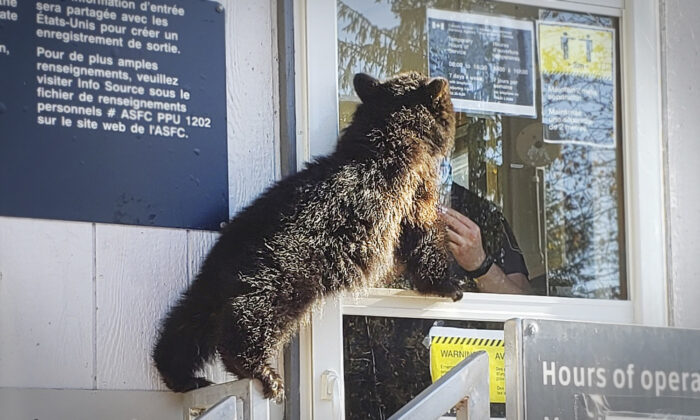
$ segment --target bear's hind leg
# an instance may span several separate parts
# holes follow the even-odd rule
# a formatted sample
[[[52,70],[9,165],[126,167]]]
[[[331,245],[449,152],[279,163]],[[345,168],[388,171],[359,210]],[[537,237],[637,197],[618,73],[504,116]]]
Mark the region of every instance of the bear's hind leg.
[[[222,361],[227,370],[238,378],[249,378],[261,380],[264,396],[280,402],[284,401],[284,387],[282,378],[279,375],[270,365],[268,361],[270,359],[264,353],[256,352],[249,349],[242,354],[235,354],[224,348],[219,349]]]
[[[283,380],[277,372],[270,366],[268,362],[262,362],[254,372],[254,377],[259,380],[260,380],[263,386],[263,392],[266,398],[274,399],[278,403],[282,403],[285,398],[285,393]]]
[[[277,319],[264,316],[262,312],[258,311],[258,307],[253,311],[243,299],[233,303],[226,318],[231,318],[222,332],[222,339],[219,343],[218,350],[225,367],[230,372],[240,378],[253,378],[261,381],[265,397],[274,399],[280,403],[284,398],[283,380],[270,365],[269,361],[276,353],[282,332],[276,328]],[[249,324],[240,321],[247,318],[255,321]]]

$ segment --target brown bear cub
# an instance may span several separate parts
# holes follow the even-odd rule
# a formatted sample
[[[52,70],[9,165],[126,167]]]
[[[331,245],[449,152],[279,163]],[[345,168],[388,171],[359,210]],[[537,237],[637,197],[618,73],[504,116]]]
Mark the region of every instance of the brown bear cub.
[[[208,385],[208,381],[194,373],[218,352],[227,370],[239,377],[260,379],[266,397],[281,400],[284,396],[282,380],[269,364],[269,360],[290,337],[320,299],[344,290],[355,290],[380,285],[404,269],[418,291],[459,300],[462,296],[461,286],[449,277],[444,225],[438,217],[438,163],[453,147],[455,120],[446,79],[429,79],[417,73],[406,73],[382,82],[363,74],[355,75],[354,87],[362,102],[355,113],[352,124],[344,131],[334,153],[309,164],[304,170],[274,185],[230,221],[205,260],[197,277],[163,321],[158,341],[153,351],[153,359],[166,385],[174,391],[182,392]]]

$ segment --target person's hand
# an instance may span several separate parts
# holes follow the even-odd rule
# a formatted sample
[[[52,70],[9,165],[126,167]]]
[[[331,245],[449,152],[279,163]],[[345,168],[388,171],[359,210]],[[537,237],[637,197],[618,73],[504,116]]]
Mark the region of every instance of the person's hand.
[[[479,268],[485,259],[486,254],[483,248],[481,234],[479,226],[466,216],[452,209],[442,207],[440,213],[441,216],[447,225],[448,247],[458,264],[464,269],[468,271],[473,271]]]

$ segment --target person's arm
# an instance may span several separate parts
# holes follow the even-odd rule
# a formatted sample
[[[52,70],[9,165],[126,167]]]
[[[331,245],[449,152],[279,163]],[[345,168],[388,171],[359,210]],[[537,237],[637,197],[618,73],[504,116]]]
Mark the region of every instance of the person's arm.
[[[442,216],[447,225],[448,247],[458,264],[467,271],[473,271],[479,268],[486,258],[486,254],[483,248],[480,229],[478,225],[466,216],[452,209],[443,209]],[[486,273],[474,280],[480,292],[492,293],[525,294],[530,292],[530,286],[526,275],[522,273],[513,273],[506,275],[500,267],[494,263]]]
[[[474,280],[480,292],[491,293],[518,294],[526,294],[530,293],[530,286],[527,277],[521,273],[517,273],[505,274],[499,266],[494,263],[486,274]]]

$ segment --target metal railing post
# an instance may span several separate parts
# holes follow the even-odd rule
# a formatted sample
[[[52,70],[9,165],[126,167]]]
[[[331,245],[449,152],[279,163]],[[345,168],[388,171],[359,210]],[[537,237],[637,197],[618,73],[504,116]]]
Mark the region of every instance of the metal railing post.
[[[458,420],[489,420],[490,414],[488,356],[486,352],[480,351],[472,354],[461,362],[422,392],[401,409],[389,418],[389,420],[409,420],[414,419],[419,420],[436,419],[462,401],[462,405],[458,409]]]

